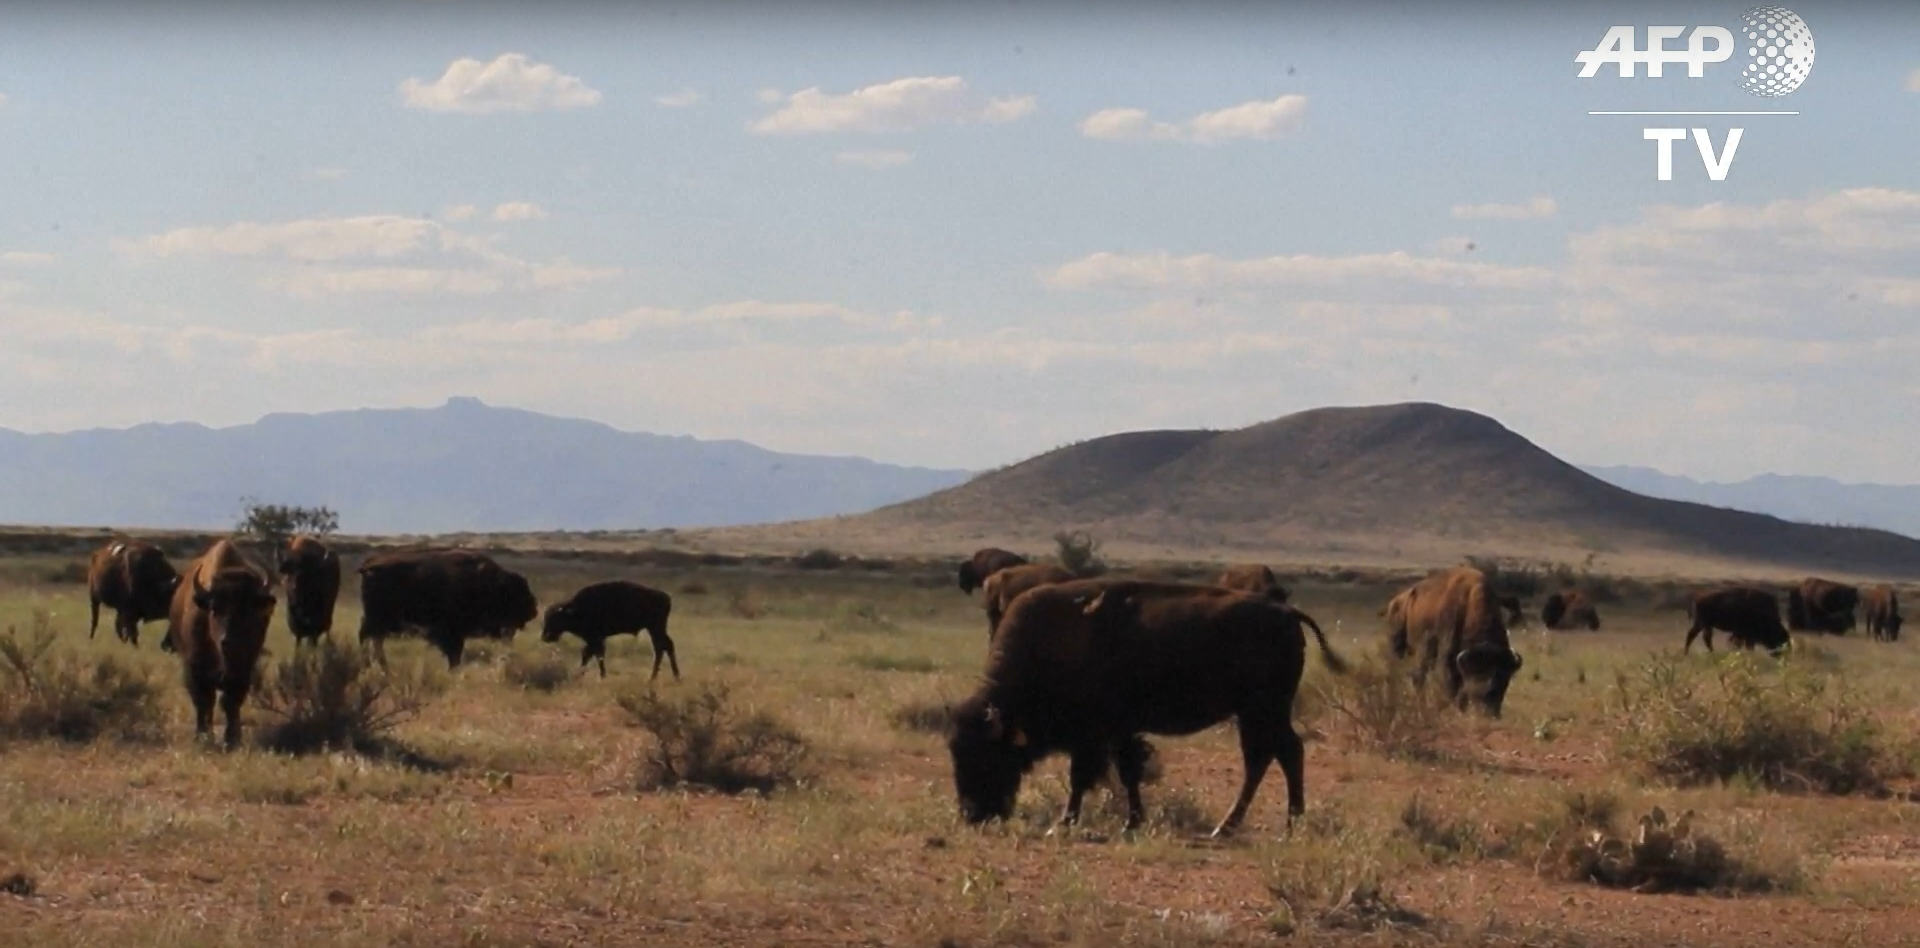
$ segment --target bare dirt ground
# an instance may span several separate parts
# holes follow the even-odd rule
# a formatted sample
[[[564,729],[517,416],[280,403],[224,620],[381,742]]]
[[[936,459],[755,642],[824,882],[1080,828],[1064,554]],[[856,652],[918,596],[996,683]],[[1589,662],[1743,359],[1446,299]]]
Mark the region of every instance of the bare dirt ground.
[[[526,563],[544,603],[589,580],[621,575],[673,591],[683,682],[663,671],[656,693],[673,699],[725,681],[737,706],[778,716],[809,742],[798,785],[736,795],[690,789],[640,790],[639,765],[655,744],[617,700],[648,691],[646,641],[614,640],[609,677],[568,677],[550,692],[518,685],[511,665],[577,664],[578,641],[543,646],[532,628],[510,643],[488,643],[396,737],[434,766],[424,768],[340,754],[288,757],[253,749],[230,754],[195,743],[173,658],[156,649],[165,623],[147,625],[138,648],[86,632],[86,596],[58,556],[0,562],[0,629],[47,623],[63,648],[137,662],[165,682],[163,742],[15,740],[0,744],[0,884],[4,943],[40,946],[539,946],[1489,944],[1493,945],[1920,945],[1920,807],[1910,801],[1913,646],[1824,637],[1794,657],[1831,695],[1846,688],[1883,728],[1871,743],[1886,786],[1846,793],[1782,790],[1748,777],[1684,789],[1653,778],[1624,742],[1620,687],[1645,687],[1655,655],[1679,651],[1685,614],[1640,601],[1605,606],[1602,632],[1515,634],[1526,662],[1500,721],[1446,719],[1389,747],[1355,718],[1362,696],[1315,668],[1296,708],[1308,741],[1308,816],[1287,832],[1281,776],[1273,770],[1240,837],[1220,844],[1201,839],[1232,799],[1240,764],[1229,726],[1187,739],[1155,739],[1161,772],[1147,788],[1149,827],[1129,839],[1103,793],[1077,831],[1046,835],[1064,795],[1065,759],[1044,762],[1026,784],[1017,821],[981,830],[958,824],[943,743],[915,722],[969,691],[986,649],[979,607],[940,574],[628,569],[559,561]],[[1579,792],[1614,797],[1624,829],[1653,808],[1696,814],[1696,825],[1745,868],[1740,893],[1648,894],[1586,882],[1563,867]],[[1387,587],[1360,580],[1300,584],[1294,596],[1350,658],[1373,649]],[[1734,665],[1723,652],[1668,659],[1696,687]],[[333,635],[350,640],[358,622],[356,587],[345,588]],[[275,618],[269,666],[293,653],[283,618]],[[439,661],[409,642],[391,648],[396,664]],[[270,719],[251,708],[249,734]],[[1755,672],[1766,689],[1783,673]]]

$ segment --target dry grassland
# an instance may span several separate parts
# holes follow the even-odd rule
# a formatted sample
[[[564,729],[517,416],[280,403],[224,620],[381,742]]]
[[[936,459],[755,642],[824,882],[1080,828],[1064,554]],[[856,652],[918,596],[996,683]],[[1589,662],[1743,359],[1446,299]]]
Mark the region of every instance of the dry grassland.
[[[673,570],[520,559],[544,603],[587,581],[621,575],[670,590],[684,680],[649,683],[646,640],[614,639],[607,680],[575,674],[580,644],[541,645],[536,630],[471,648],[472,663],[451,674],[415,641],[389,650],[425,702],[390,732],[385,754],[223,752],[195,743],[176,664],[156,647],[165,623],[147,625],[138,649],[86,632],[86,599],[65,555],[15,556],[0,563],[0,628],[26,649],[40,628],[56,637],[35,668],[69,667],[73,693],[98,698],[100,667],[125,671],[117,699],[141,706],[140,682],[157,682],[156,713],[118,722],[104,706],[70,712],[107,733],[31,736],[22,716],[33,696],[15,672],[0,675],[0,925],[7,943],[36,948],[274,946],[1249,945],[1253,944],[1892,945],[1920,942],[1920,808],[1910,801],[1918,659],[1911,644],[1808,638],[1785,663],[1719,653],[1678,658],[1685,614],[1645,599],[1603,606],[1602,632],[1517,634],[1526,662],[1499,722],[1435,715],[1373,664],[1340,681],[1315,666],[1296,708],[1308,740],[1308,818],[1285,834],[1283,786],[1271,775],[1240,838],[1221,844],[1199,839],[1230,803],[1240,767],[1229,725],[1189,739],[1159,738],[1147,829],[1124,837],[1121,810],[1103,795],[1077,832],[1046,835],[1064,795],[1065,759],[1046,761],[1027,783],[1016,822],[977,831],[959,826],[939,727],[944,704],[968,692],[985,654],[984,620],[944,571]],[[1388,584],[1296,581],[1294,596],[1350,658],[1372,653]],[[687,767],[688,746],[705,736],[762,741],[758,760]],[[771,787],[724,793],[681,781],[732,769]],[[358,620],[357,587],[346,588],[333,635],[350,643]],[[268,676],[295,652],[282,617],[275,617]],[[276,721],[263,707],[248,707],[249,742]]]

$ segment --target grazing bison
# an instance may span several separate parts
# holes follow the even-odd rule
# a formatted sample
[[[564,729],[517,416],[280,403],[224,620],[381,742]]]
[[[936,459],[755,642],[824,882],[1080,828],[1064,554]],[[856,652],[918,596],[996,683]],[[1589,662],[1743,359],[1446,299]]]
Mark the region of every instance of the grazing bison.
[[[1414,658],[1413,677],[1423,688],[1429,675],[1437,666],[1443,670],[1447,697],[1464,711],[1473,703],[1490,716],[1499,717],[1510,682],[1524,661],[1511,647],[1505,620],[1510,597],[1499,597],[1483,570],[1461,566],[1423,579],[1398,594],[1388,603],[1389,647],[1395,658]]]
[[[1265,596],[1277,602],[1286,603],[1289,598],[1289,591],[1279,582],[1270,568],[1261,564],[1243,564],[1229,567],[1214,584],[1227,589],[1251,592]]]
[[[1578,591],[1552,593],[1546,598],[1541,611],[1542,622],[1548,629],[1565,630],[1584,628],[1594,632],[1600,628],[1600,620],[1593,604],[1584,594]]]
[[[987,617],[990,640],[1002,617],[1014,599],[1025,591],[1043,585],[1075,580],[1075,574],[1061,567],[1050,564],[1023,564],[1005,568],[989,576],[981,587],[983,591],[982,604]]]
[[[371,641],[377,658],[384,662],[384,639],[413,627],[423,629],[427,640],[443,653],[452,669],[459,665],[467,638],[478,636],[497,637],[523,627],[539,615],[538,604],[524,577],[497,564],[492,558],[475,551],[450,548],[419,548],[372,555],[359,566],[363,615],[359,636],[361,642]]]
[[[1240,824],[1270,764],[1278,760],[1287,778],[1289,819],[1304,811],[1304,745],[1291,724],[1292,705],[1305,665],[1304,615],[1262,596],[1210,586],[1093,578],[1037,587],[1014,599],[991,646],[984,685],[955,709],[948,739],[960,812],[970,824],[1010,817],[1023,777],[1038,761],[1058,752],[1070,753],[1070,792],[1060,824],[1076,823],[1082,798],[1113,761],[1126,791],[1129,830],[1143,823],[1141,734],[1186,736],[1235,718],[1245,769],[1240,794],[1213,834],[1228,834]],[[1337,672],[1345,666],[1320,638],[1322,659]]]
[[[330,633],[341,577],[338,555],[316,538],[302,536],[291,539],[279,559],[278,572],[285,579],[287,625],[298,643],[316,643],[321,636]]]
[[[1810,631],[1844,635],[1857,625],[1856,610],[1860,600],[1860,593],[1857,587],[1817,578],[1808,578],[1788,592],[1787,627],[1794,631]]]
[[[681,678],[673,641],[667,631],[672,599],[668,593],[634,582],[616,580],[592,584],[582,588],[567,600],[552,606],[545,612],[542,641],[550,643],[556,642],[570,631],[585,642],[580,668],[597,658],[601,677],[606,677],[605,642],[612,635],[648,633],[654,653],[654,662],[650,681],[657,678],[663,657],[669,662],[676,681]]]
[[[1712,652],[1712,633],[1716,628],[1723,631],[1740,648],[1764,647],[1776,654],[1790,643],[1789,633],[1781,618],[1779,602],[1773,593],[1763,589],[1743,586],[1732,586],[1695,593],[1689,603],[1690,626],[1683,648],[1683,654],[1689,651],[1696,637],[1703,635],[1706,649]]]
[[[1866,625],[1868,633],[1875,641],[1896,642],[1904,618],[1900,615],[1897,594],[1891,586],[1883,584],[1869,588],[1863,595],[1862,601],[1866,615]]]
[[[177,585],[169,610],[169,636],[182,663],[195,715],[196,738],[209,735],[216,696],[225,718],[224,744],[230,750],[238,745],[241,731],[240,712],[251,687],[276,603],[268,578],[247,562],[233,542],[221,538],[190,566],[186,579]]]
[[[1023,565],[1029,562],[1025,557],[1000,548],[988,547],[976,551],[968,561],[962,563],[957,571],[958,585],[963,592],[969,594],[980,588],[991,575],[1003,569],[1013,566]]]
[[[140,623],[168,619],[173,596],[182,578],[158,547],[142,540],[117,540],[94,552],[89,559],[88,578],[90,609],[89,639],[93,638],[97,630],[100,608],[104,604],[115,611],[114,630],[120,640],[137,646]],[[163,648],[167,648],[171,640],[163,639]]]

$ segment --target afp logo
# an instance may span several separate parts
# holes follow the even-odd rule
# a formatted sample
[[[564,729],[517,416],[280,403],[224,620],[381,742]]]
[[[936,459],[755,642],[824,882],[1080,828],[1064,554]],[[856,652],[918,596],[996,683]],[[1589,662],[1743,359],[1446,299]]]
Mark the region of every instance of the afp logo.
[[[1614,64],[1621,78],[1634,78],[1638,64],[1646,64],[1648,77],[1662,78],[1664,64],[1686,64],[1689,78],[1703,78],[1706,65],[1728,61],[1744,47],[1740,83],[1752,95],[1767,97],[1786,96],[1806,81],[1815,60],[1815,44],[1810,28],[1800,16],[1780,6],[1761,6],[1744,13],[1738,33],[1721,26],[1697,26],[1687,35],[1686,49],[1668,49],[1665,41],[1680,38],[1686,29],[1679,26],[1647,26],[1647,46],[1643,49],[1636,46],[1636,27],[1612,26],[1597,46],[1574,57],[1582,66],[1579,78],[1593,78],[1604,64]]]

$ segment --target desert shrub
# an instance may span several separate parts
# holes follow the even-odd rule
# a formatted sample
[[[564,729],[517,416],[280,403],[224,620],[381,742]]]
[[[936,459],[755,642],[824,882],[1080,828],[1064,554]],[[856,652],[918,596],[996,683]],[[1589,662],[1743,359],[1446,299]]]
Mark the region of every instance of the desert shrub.
[[[424,661],[380,667],[360,646],[326,637],[311,647],[298,647],[292,656],[279,662],[255,687],[253,700],[258,708],[278,719],[258,731],[261,747],[291,755],[340,750],[382,755],[393,748],[389,737],[393,729],[413,718],[446,688],[446,679]]]
[[[652,746],[642,755],[635,782],[644,791],[691,784],[733,794],[752,789],[765,793],[781,786],[799,783],[810,746],[804,737],[779,717],[763,710],[738,708],[732,701],[730,685],[715,681],[691,693],[679,692],[669,698],[651,689],[623,694],[617,700],[634,724],[652,736]]]
[[[543,649],[537,652],[516,651],[509,654],[501,669],[502,679],[508,685],[525,690],[551,693],[577,681],[574,664],[551,649]]]
[[[1390,893],[1391,879],[1415,858],[1394,834],[1375,827],[1350,825],[1336,813],[1311,813],[1284,847],[1285,855],[1273,857],[1264,871],[1266,886],[1278,905],[1269,923],[1276,934],[1290,935],[1305,925],[1328,931],[1418,930],[1431,924],[1429,919],[1400,905]]]
[[[1313,709],[1314,716],[1331,730],[1342,732],[1357,743],[1395,758],[1430,759],[1438,754],[1438,745],[1457,715],[1438,688],[1440,672],[1430,675],[1426,690],[1416,686],[1409,675],[1408,664],[1373,654],[1353,662],[1346,675],[1313,676],[1304,682],[1303,697],[1309,693],[1314,697],[1297,703]]]
[[[1107,565],[1099,554],[1099,541],[1086,532],[1078,531],[1059,531],[1054,536],[1057,557],[1062,567],[1080,577],[1093,577],[1106,573]]]
[[[0,639],[0,737],[21,740],[54,740],[72,743],[88,743],[100,740],[141,742],[161,740],[165,720],[160,681],[148,669],[112,655],[81,656],[65,649],[55,649],[56,634],[46,613],[35,611],[31,631],[24,640],[11,625]]]
[[[1655,779],[1683,787],[1746,778],[1775,791],[1809,791],[1836,794],[1874,791],[1907,769],[1872,713],[1838,678],[1807,667],[1797,656],[1782,663],[1736,651],[1706,666],[1662,655],[1644,663],[1633,674],[1621,673],[1612,691],[1619,753]]]

